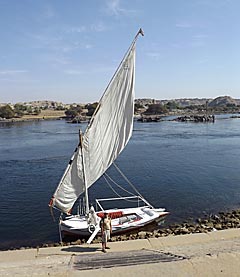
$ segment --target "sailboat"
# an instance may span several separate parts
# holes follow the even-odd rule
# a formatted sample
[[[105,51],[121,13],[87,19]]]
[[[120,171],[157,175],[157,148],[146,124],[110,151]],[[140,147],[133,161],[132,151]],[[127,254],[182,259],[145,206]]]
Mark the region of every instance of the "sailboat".
[[[139,35],[144,35],[141,28],[136,35],[115,73],[109,83],[84,133],[80,131],[79,136],[79,143],[50,201],[49,206],[58,209],[67,216],[63,219],[62,216],[59,223],[60,231],[65,235],[75,235],[89,237],[88,244],[92,241],[96,235],[100,233],[100,220],[104,213],[108,213],[112,220],[112,234],[120,234],[135,230],[154,222],[162,221],[168,213],[164,208],[154,208],[135,188],[136,195],[122,197],[102,199],[96,199],[96,210],[89,204],[88,189],[92,185],[102,176],[106,176],[106,171],[111,165],[115,165],[118,170],[122,174],[121,170],[114,163],[115,160],[123,150],[127,144],[132,134],[133,129],[134,107],[135,73],[135,60],[136,42]],[[108,201],[112,203],[118,201],[136,201],[136,207],[126,208],[116,208],[104,209],[102,203]],[[72,215],[72,207],[82,194],[84,197],[84,208],[78,214]]]

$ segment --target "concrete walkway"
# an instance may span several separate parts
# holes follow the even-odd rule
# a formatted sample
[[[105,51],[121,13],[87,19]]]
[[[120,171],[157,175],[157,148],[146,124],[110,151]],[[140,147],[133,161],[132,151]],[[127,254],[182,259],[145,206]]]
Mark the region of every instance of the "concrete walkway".
[[[101,245],[97,244],[47,248],[6,251],[0,251],[0,276],[89,276],[96,276],[100,277],[113,276],[115,277],[120,276],[184,276],[240,276],[240,229],[229,229],[222,231],[218,231],[210,233],[175,236],[119,242],[115,242],[109,243],[110,249],[106,254],[101,252]]]

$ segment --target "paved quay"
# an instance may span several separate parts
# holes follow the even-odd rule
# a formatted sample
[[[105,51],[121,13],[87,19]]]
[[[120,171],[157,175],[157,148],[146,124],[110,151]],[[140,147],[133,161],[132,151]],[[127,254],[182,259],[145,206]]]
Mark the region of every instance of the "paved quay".
[[[101,253],[101,244],[80,245],[34,249],[29,249],[9,251],[0,251],[0,276],[96,276],[100,277],[113,276],[139,276],[195,276],[223,276],[240,277],[240,229],[227,229],[229,230],[218,231],[207,233],[164,237],[116,242],[112,242],[107,245],[111,248],[107,253]]]

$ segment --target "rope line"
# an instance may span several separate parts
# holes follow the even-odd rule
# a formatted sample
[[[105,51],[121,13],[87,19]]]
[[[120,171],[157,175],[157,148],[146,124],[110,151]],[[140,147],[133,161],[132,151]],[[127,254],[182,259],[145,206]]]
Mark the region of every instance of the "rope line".
[[[111,185],[107,179],[105,175],[105,173],[103,176],[106,182],[110,188],[118,197],[123,198],[125,197],[122,196],[118,193],[117,192]],[[139,201],[136,200],[124,199],[126,201],[131,202],[135,202],[135,203]]]
[[[129,191],[125,189],[115,181],[106,173],[105,174],[109,179],[112,183],[113,183],[118,187],[129,194],[130,195],[134,196],[134,194]]]
[[[135,187],[128,179],[123,173],[117,165],[113,162],[113,164],[116,169],[121,175],[125,180],[134,190],[140,197],[144,198],[140,193]]]

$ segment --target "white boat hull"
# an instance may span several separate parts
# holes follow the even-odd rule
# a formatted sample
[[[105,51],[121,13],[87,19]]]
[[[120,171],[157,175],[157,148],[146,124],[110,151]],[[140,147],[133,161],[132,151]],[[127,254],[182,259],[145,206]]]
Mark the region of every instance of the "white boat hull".
[[[137,207],[139,208],[122,209],[116,210],[118,209],[103,211],[110,214],[119,215],[117,218],[112,218],[112,235],[124,234],[141,228],[155,222],[159,222],[163,220],[169,213],[164,210],[166,209],[157,209],[146,207]],[[73,215],[68,217],[60,222],[60,229],[63,235],[66,236],[73,235],[71,236],[89,237],[94,230],[91,229],[88,224],[85,216]],[[96,212],[98,216],[104,212]],[[100,236],[100,230],[98,234]]]

